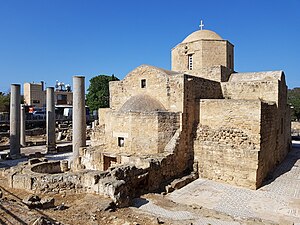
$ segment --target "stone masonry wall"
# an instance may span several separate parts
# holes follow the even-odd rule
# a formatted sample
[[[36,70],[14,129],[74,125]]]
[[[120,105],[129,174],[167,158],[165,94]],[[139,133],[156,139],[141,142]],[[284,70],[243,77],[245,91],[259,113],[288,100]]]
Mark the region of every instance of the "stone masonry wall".
[[[183,75],[175,72],[170,71],[166,71],[152,66],[142,65],[137,68],[128,74],[122,81],[118,81],[110,82],[110,105],[111,109],[115,110],[119,110],[126,101],[132,96],[140,94],[146,94],[150,96],[155,99],[159,100],[168,111],[177,112],[182,111],[183,93]],[[146,80],[146,87],[141,89],[141,82],[142,78]]]
[[[259,80],[261,81],[243,82],[225,82],[221,83],[223,92],[224,98],[231,99],[243,99],[247,100],[256,99],[261,99],[265,101],[273,101],[277,103],[278,103],[278,95],[279,97],[278,88],[278,80],[267,80],[263,81]]]
[[[282,73],[281,78],[279,82],[279,90],[278,97],[279,101],[278,106],[278,113],[277,124],[279,128],[278,129],[280,130],[280,134],[278,138],[279,140],[280,147],[279,148],[279,162],[280,162],[285,158],[287,154],[291,149],[291,111],[290,107],[287,102],[287,88],[285,80],[285,76],[283,72]]]
[[[172,49],[172,70],[178,71],[216,81],[227,81],[229,72],[225,78],[222,75],[222,71],[218,70],[210,71],[211,68],[218,68],[225,67],[233,71],[233,45],[227,41],[223,40],[200,40],[195,42],[187,43],[183,43],[178,45]],[[189,71],[188,64],[188,56],[192,54],[193,60],[193,69]]]
[[[166,146],[170,141],[173,137],[175,133],[180,127],[180,119],[181,113],[171,113],[161,112],[159,113],[158,114],[158,152],[160,153],[164,152]]]
[[[268,174],[268,173],[272,171],[278,163],[280,159],[279,148],[279,140],[278,140],[281,131],[278,128],[277,119],[278,121],[278,112],[277,107],[275,103],[262,103],[261,118],[261,149],[258,156],[257,186],[261,186],[264,179]]]
[[[216,65],[220,65],[227,66],[227,41],[217,41],[207,40],[203,40],[202,55],[202,67],[208,67]]]
[[[192,167],[194,161],[193,138],[195,135],[195,128],[199,120],[199,103],[197,106],[197,99],[204,98],[222,98],[222,94],[221,87],[219,82],[211,81],[203,78],[186,75],[184,77],[184,110],[182,116],[182,124],[180,137],[179,141],[177,154],[178,164],[182,170]]]
[[[193,54],[193,69],[198,70],[205,67],[209,67],[218,65],[222,65],[227,67],[227,50],[232,50],[227,48],[227,41],[223,40],[200,40],[195,42],[187,43],[182,43],[178,45],[172,49],[172,71],[179,71],[184,72],[188,71],[188,55]]]
[[[254,189],[256,188],[256,174],[258,167],[258,153],[260,149],[260,118],[261,102],[257,100],[200,100],[200,120],[196,136],[194,143],[195,161],[198,161],[199,171],[199,175],[208,179],[219,180],[229,183]]]
[[[159,154],[155,157],[148,157],[140,158],[140,160],[144,166],[143,168],[136,166],[131,163],[111,168],[106,171],[83,170],[76,172],[69,172],[53,174],[37,173],[31,171],[29,166],[19,166],[14,168],[10,171],[6,172],[9,179],[9,184],[11,188],[24,189],[36,193],[47,193],[65,191],[92,193],[104,195],[111,198],[115,202],[118,207],[126,207],[130,205],[132,199],[139,196],[141,194],[152,192],[161,188],[173,179],[183,175],[182,171],[178,170],[177,162],[175,154],[170,153],[166,154]]]
[[[98,125],[94,130],[92,137],[93,146],[104,145],[106,152],[136,154],[150,154],[163,152],[165,147],[180,126],[180,113],[164,112],[143,113],[133,112],[115,112],[110,114],[106,117],[105,125],[102,125],[102,130]],[[124,147],[118,147],[118,137],[124,137]]]

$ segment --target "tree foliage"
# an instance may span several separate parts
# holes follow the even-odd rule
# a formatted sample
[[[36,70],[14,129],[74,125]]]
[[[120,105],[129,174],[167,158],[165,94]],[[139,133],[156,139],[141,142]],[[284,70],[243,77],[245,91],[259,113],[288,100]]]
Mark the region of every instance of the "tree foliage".
[[[6,94],[2,92],[0,92],[0,112],[9,112],[10,104],[10,94]]]
[[[292,120],[296,120],[299,121],[300,119],[300,88],[295,88],[293,89],[289,89],[288,92],[288,102],[291,106],[292,110]]]
[[[90,81],[90,85],[88,89],[88,92],[86,96],[86,102],[91,111],[96,110],[100,108],[105,108],[109,107],[109,82],[112,81],[118,81],[119,79],[113,75],[112,76],[104,75],[99,75],[95,77],[93,77]]]

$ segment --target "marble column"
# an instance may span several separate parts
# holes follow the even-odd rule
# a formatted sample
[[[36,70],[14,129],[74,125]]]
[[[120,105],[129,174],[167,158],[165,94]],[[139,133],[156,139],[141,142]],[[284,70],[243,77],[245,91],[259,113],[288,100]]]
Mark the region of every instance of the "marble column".
[[[25,107],[22,103],[21,108],[21,116],[20,121],[21,119],[20,126],[20,143],[22,147],[25,147],[26,145],[26,127],[25,129],[26,123]]]
[[[72,134],[73,150],[73,159],[74,159],[78,158],[79,154],[79,148],[81,147],[85,147],[86,145],[86,120],[85,99],[85,77],[83,76],[74,76],[73,79],[73,100],[72,121],[72,128],[73,136]]]
[[[47,141],[47,153],[56,152],[56,148],[55,131],[55,107],[54,92],[54,88],[52,87],[47,87],[46,92],[46,121]]]
[[[20,85],[18,84],[11,84],[10,108],[10,154],[12,158],[14,158],[20,156],[20,108],[21,104]]]

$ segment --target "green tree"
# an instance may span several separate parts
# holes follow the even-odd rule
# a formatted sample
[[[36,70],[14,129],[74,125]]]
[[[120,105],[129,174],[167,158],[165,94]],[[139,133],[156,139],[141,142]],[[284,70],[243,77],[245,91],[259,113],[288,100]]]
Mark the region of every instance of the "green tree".
[[[104,75],[97,75],[99,76],[93,77],[90,81],[90,85],[88,89],[88,92],[86,96],[86,103],[90,109],[91,110],[97,110],[100,108],[105,108],[109,107],[109,82],[112,81],[118,81],[119,79],[113,75],[112,76]]]
[[[9,112],[10,104],[10,94],[6,94],[2,92],[0,92],[0,112]]]
[[[292,109],[292,120],[300,120],[300,88],[295,88],[293,89],[289,89],[288,92],[288,103],[291,105]]]

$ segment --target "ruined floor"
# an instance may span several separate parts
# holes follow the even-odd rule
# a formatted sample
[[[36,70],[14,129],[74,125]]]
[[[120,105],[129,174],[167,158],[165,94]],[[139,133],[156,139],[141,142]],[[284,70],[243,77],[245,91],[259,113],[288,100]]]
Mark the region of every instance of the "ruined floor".
[[[17,225],[34,224],[38,218],[43,217],[52,222],[51,224],[79,225],[83,224],[94,225],[99,224],[132,225],[142,225],[147,224],[152,225],[156,224],[179,225],[188,225],[192,224],[203,225],[213,224],[215,225],[264,224],[273,224],[271,223],[263,223],[253,220],[249,220],[242,223],[227,215],[203,208],[195,206],[190,206],[173,202],[161,194],[149,194],[134,200],[134,206],[113,211],[109,210],[110,199],[95,195],[89,194],[69,194],[61,193],[49,195],[55,199],[55,204],[57,207],[45,210],[37,209],[29,209],[21,200],[29,194],[20,190],[8,190],[3,187],[4,179],[0,179],[3,196],[0,200],[0,224],[12,224]],[[60,209],[59,206],[65,206],[65,209]]]
[[[0,199],[0,224],[32,224],[41,216],[53,222],[52,224],[92,224],[124,224],[128,225],[147,224],[160,224],[213,225],[266,224],[300,225],[300,142],[294,142],[293,149],[289,154],[285,161],[281,164],[263,187],[255,191],[207,180],[201,178],[178,190],[166,195],[158,194],[148,194],[134,200],[134,206],[114,211],[109,210],[110,199],[102,197],[98,195],[86,194],[74,194],[62,192],[50,195],[55,199],[55,207],[48,209],[29,209],[21,200],[29,194],[23,190],[9,189],[7,186],[7,181],[5,177],[0,177],[0,188],[2,191],[2,196]],[[28,153],[43,149],[39,146],[35,148],[27,148],[21,151]],[[58,159],[67,158],[71,155],[69,153],[61,155],[51,156]],[[5,161],[12,166],[19,161]]]

